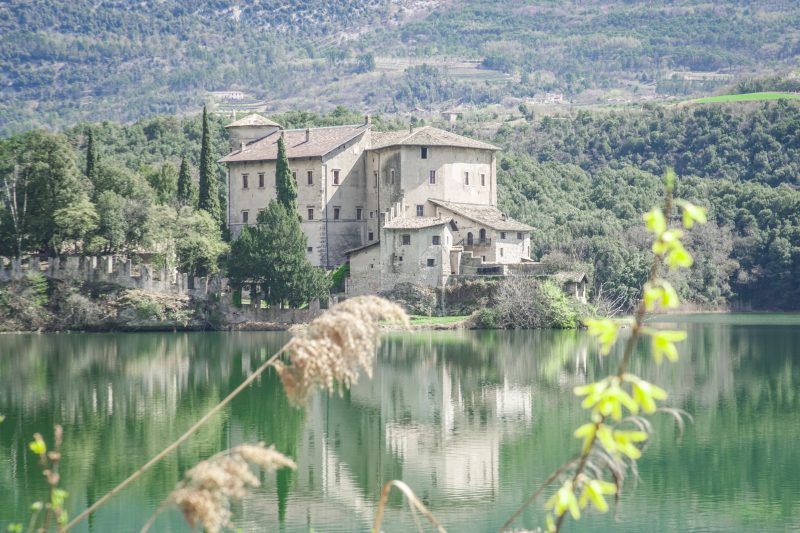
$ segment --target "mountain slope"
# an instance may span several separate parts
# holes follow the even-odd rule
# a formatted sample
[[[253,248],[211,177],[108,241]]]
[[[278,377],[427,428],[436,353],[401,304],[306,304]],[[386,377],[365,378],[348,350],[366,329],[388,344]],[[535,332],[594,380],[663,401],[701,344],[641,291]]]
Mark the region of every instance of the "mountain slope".
[[[609,95],[633,99],[660,94],[701,94],[738,76],[796,68],[800,51],[800,5],[778,0],[714,3],[657,0],[644,6],[622,0],[571,2],[504,0],[348,0],[326,3],[309,0],[215,0],[194,5],[178,0],[9,0],[0,5],[0,134],[40,125],[59,127],[83,120],[103,118],[128,120],[157,113],[178,113],[197,108],[212,91],[238,90],[246,93],[272,111],[301,107],[330,108],[338,104],[383,111],[442,107],[458,102],[492,102],[508,95],[525,97],[546,91],[558,91],[577,101],[604,101]]]

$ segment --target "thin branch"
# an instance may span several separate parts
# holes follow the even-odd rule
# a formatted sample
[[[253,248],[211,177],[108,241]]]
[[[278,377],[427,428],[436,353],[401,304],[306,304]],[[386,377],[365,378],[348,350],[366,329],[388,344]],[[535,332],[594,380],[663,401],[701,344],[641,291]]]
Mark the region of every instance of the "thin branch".
[[[273,365],[278,358],[289,346],[290,340],[257,369],[234,390],[193,425],[180,437],[151,459],[135,472],[74,518],[63,528],[63,532],[69,531],[116,495],[153,466],[159,462],[192,436],[194,432],[207,422],[246,388],[269,367]]]
[[[504,531],[515,521],[528,505],[530,505],[544,490],[547,487],[577,461],[573,460],[563,465],[553,472],[539,487],[539,488],[526,499],[515,512],[501,527],[498,531],[498,533],[502,533]]]
[[[437,530],[440,533],[447,533],[446,531],[427,508],[417,497],[407,484],[399,480],[391,480],[384,485],[382,489],[372,533],[380,533],[384,510],[388,500],[388,496],[392,487],[395,487],[403,493],[411,504],[422,513]]]

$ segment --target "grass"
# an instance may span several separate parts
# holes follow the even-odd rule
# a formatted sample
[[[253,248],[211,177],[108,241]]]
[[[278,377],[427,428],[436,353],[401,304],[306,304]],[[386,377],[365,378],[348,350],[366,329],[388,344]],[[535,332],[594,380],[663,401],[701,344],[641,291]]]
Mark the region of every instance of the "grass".
[[[465,316],[428,316],[412,315],[410,318],[411,325],[447,325],[460,322],[469,317]]]
[[[734,94],[714,96],[700,98],[692,101],[692,103],[714,103],[737,102],[765,101],[787,99],[800,99],[800,94],[796,93],[778,92],[755,92],[757,93]]]

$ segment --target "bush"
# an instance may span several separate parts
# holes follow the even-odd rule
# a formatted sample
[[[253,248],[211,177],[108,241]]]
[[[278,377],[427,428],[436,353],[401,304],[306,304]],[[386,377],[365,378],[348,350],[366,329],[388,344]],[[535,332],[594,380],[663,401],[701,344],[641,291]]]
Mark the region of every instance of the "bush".
[[[437,301],[436,292],[431,287],[405,283],[399,283],[391,290],[380,293],[381,296],[402,305],[409,314],[428,316],[432,316],[437,307]]]
[[[483,329],[497,329],[500,321],[498,310],[496,308],[486,307],[476,312],[474,318],[474,323],[475,327]]]
[[[500,285],[498,291],[496,308],[498,320],[498,326],[506,328],[521,329],[553,328],[558,329],[572,329],[577,327],[580,319],[579,306],[578,302],[565,295],[559,286],[550,280],[539,280],[532,278],[511,276],[505,279]]]

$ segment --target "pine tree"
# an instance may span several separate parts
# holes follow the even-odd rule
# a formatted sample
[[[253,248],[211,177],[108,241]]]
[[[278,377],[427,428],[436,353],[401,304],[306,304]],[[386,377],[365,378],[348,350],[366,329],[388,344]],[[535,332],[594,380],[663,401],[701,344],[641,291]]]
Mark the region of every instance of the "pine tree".
[[[276,176],[277,198],[289,213],[297,213],[297,186],[290,169],[288,159],[286,154],[284,138],[281,136],[278,141],[278,154],[276,164]]]
[[[266,301],[273,305],[288,305],[296,308],[325,295],[330,285],[329,279],[321,268],[311,265],[306,256],[307,238],[301,229],[299,220],[295,214],[290,214],[280,201],[272,200],[264,211],[259,214],[257,226],[244,228],[239,238],[232,243],[229,270],[231,285],[236,288],[249,281],[259,284]]]
[[[196,207],[197,199],[196,190],[190,174],[188,163],[185,158],[182,158],[179,173],[177,185],[177,199],[179,204],[194,207]]]
[[[87,178],[93,183],[95,182],[96,174],[96,168],[98,160],[92,130],[89,130],[88,135],[86,154],[86,169],[85,173]]]
[[[224,223],[222,216],[222,211],[220,203],[218,180],[216,174],[216,168],[211,149],[207,109],[204,105],[202,128],[203,129],[202,138],[200,161],[199,194],[199,208],[204,210],[210,214],[214,219]]]

